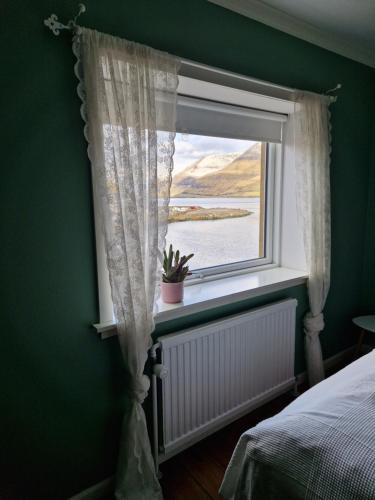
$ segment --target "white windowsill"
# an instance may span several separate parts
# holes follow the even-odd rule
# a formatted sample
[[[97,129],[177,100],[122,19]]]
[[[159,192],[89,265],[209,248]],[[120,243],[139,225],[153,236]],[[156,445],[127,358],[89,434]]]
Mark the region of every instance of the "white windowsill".
[[[222,278],[185,287],[184,294],[184,302],[177,304],[164,304],[160,298],[157,304],[158,308],[158,312],[155,318],[156,324],[160,323],[205,311],[214,308],[270,293],[302,284],[306,283],[307,277],[307,272],[281,267],[274,268],[233,276]],[[115,335],[114,322],[94,324],[94,326],[103,339]]]

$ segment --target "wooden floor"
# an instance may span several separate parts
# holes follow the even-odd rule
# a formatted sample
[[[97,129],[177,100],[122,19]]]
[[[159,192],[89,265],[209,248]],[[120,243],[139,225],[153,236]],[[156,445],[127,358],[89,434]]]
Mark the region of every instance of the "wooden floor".
[[[261,421],[276,414],[294,400],[293,392],[288,392],[252,412],[171,459],[159,466],[163,476],[160,481],[164,495],[164,500],[199,500],[222,499],[218,492],[225,471],[235,446],[241,434]],[[351,354],[347,359],[342,360],[326,373],[327,377],[335,373],[353,361]],[[305,383],[299,387],[300,394],[308,389]]]
[[[163,490],[164,500],[198,500],[221,499],[218,491],[228,464],[235,446],[241,434],[261,421],[276,414],[294,400],[294,395],[290,392],[275,399],[238,420],[228,426],[164,463],[160,467],[163,476],[160,481]],[[331,375],[353,361],[351,354],[347,359],[342,360],[339,364],[329,370],[326,376]],[[300,394],[308,388],[306,382],[299,389]],[[114,495],[104,497],[100,500],[114,500]]]
[[[162,486],[165,500],[197,500],[220,499],[218,492],[225,470],[237,442],[242,433],[259,422],[274,415],[280,411],[293,400],[292,394],[288,393],[255,410],[249,414],[233,423],[161,465],[162,478],[160,482]]]

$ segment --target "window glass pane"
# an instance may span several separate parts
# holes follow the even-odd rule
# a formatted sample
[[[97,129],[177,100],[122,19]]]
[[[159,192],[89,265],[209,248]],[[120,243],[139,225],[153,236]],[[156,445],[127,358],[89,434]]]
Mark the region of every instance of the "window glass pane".
[[[171,243],[184,254],[195,253],[194,258],[190,262],[190,266],[193,270],[257,259],[264,256],[264,216],[266,143],[243,140],[178,133],[175,140],[174,168],[171,194],[167,246]]]

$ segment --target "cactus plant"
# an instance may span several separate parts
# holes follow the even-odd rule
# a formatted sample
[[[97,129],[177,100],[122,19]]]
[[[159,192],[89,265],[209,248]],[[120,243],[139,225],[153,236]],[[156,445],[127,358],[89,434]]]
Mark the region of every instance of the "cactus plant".
[[[168,254],[164,249],[163,273],[162,280],[165,283],[174,283],[183,282],[186,276],[190,275],[189,268],[186,264],[195,254],[192,254],[185,256],[180,257],[180,250],[173,251],[173,247],[171,243]]]

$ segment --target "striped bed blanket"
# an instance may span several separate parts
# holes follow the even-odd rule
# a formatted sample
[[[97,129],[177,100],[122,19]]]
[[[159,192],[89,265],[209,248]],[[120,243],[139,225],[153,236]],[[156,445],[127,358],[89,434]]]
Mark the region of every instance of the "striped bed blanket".
[[[375,351],[373,351],[306,392],[276,416],[262,422],[241,436],[227,469],[220,491],[225,500],[304,500],[375,500]]]

